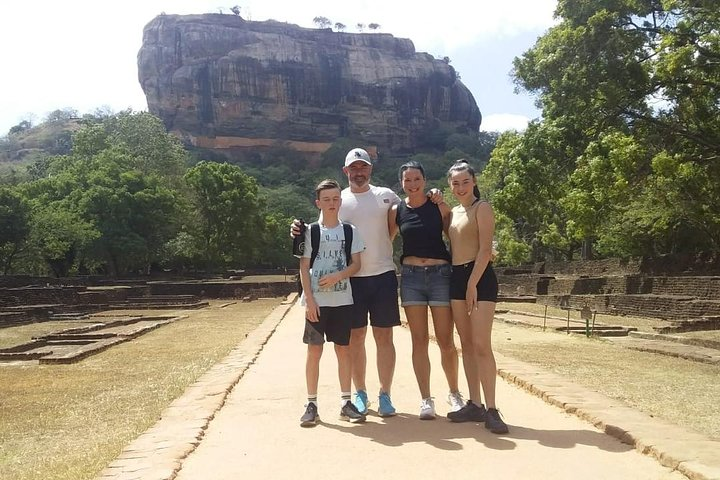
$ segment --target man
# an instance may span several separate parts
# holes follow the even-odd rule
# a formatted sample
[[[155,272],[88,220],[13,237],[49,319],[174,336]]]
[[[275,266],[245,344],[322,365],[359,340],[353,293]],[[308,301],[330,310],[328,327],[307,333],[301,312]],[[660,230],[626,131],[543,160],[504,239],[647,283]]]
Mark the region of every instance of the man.
[[[377,349],[377,365],[380,387],[377,412],[382,417],[393,416],[396,412],[390,397],[396,359],[392,327],[401,325],[397,295],[397,280],[392,255],[392,244],[388,230],[388,210],[401,199],[390,189],[371,185],[372,162],[368,152],[356,147],[347,154],[343,169],[350,186],[342,191],[342,205],[340,209],[340,219],[353,224],[359,231],[365,241],[361,270],[350,279],[354,298],[350,344],[353,382],[356,388],[355,405],[361,414],[367,414],[369,403],[366,385],[366,356],[365,341],[367,332],[368,314]],[[292,234],[297,235],[300,231],[295,224]]]

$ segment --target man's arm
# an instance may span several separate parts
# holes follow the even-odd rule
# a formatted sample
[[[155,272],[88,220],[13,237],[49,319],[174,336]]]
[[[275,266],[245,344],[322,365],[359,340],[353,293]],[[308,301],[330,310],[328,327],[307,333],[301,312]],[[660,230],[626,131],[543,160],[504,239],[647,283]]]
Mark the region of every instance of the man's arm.
[[[396,235],[398,231],[398,226],[396,222],[397,211],[398,205],[393,205],[388,211],[388,229],[390,240],[392,241]]]

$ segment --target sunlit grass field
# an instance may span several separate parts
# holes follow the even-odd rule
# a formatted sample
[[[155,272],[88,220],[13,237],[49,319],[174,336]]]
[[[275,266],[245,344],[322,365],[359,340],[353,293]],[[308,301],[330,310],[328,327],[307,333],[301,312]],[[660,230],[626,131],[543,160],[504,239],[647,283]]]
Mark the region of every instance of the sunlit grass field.
[[[212,301],[209,308],[182,312],[189,316],[72,365],[10,365],[0,363],[0,480],[80,480],[93,478],[120,453],[123,447],[156,422],[164,408],[213,365],[224,357],[284,299],[274,298],[234,304],[219,308],[228,301]],[[27,340],[29,335],[51,328],[49,323],[7,328],[4,337]]]

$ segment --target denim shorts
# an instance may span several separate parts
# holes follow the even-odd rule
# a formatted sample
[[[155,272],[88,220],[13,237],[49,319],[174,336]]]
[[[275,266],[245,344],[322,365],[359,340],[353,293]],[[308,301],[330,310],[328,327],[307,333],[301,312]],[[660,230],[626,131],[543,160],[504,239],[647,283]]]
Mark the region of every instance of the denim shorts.
[[[450,290],[451,264],[436,265],[425,266],[405,265],[401,265],[401,302],[402,306],[412,306],[416,305],[435,306],[450,306]]]

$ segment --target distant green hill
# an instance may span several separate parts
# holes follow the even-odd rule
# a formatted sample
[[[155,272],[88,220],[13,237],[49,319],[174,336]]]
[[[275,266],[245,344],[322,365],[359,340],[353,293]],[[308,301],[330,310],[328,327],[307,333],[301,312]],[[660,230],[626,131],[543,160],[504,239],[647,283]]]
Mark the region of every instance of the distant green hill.
[[[66,119],[68,120],[50,121],[25,129],[14,128],[4,137],[0,138],[0,163],[15,162],[21,162],[30,158],[35,158],[40,155],[55,155],[69,153],[72,143],[71,137],[73,132],[82,127],[81,119]]]

